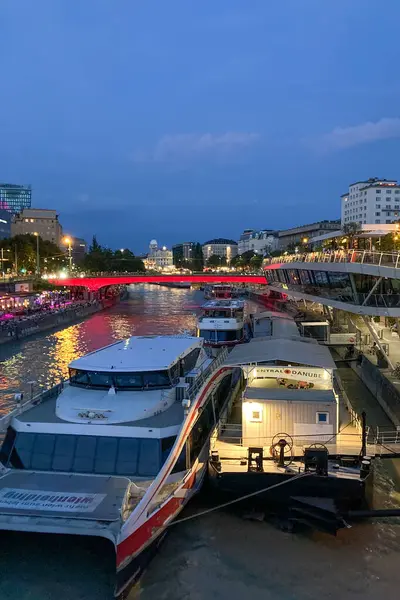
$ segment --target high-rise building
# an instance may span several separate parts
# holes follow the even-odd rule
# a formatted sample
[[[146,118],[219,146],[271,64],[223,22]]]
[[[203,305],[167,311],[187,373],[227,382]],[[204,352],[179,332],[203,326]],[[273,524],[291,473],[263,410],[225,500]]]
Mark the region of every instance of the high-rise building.
[[[175,266],[180,266],[186,261],[192,261],[192,256],[193,250],[195,246],[195,242],[181,242],[183,243],[176,244],[172,246],[173,258],[173,262]]]
[[[4,209],[14,214],[20,213],[23,209],[31,207],[31,199],[32,193],[31,186],[26,186],[2,183],[0,183],[0,209]]]
[[[360,181],[353,183],[349,186],[349,191],[341,196],[341,226],[354,222],[361,224],[389,224],[400,219],[400,186],[396,180],[389,180],[376,178],[372,178],[365,181]]]
[[[20,213],[14,216],[11,225],[11,235],[38,234],[42,239],[50,241],[60,246],[62,234],[62,227],[58,220],[58,216],[55,210],[43,209],[23,209]]]

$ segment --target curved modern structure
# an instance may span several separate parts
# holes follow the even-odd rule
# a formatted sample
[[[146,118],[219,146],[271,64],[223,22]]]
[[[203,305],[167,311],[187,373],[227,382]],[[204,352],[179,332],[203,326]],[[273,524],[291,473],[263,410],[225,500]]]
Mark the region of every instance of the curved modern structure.
[[[318,303],[345,311],[362,315],[400,317],[400,253],[378,253],[363,251],[339,251],[331,253],[310,253],[302,255],[286,255],[272,259],[265,266],[265,274],[268,286],[273,290],[286,293],[296,298]]]

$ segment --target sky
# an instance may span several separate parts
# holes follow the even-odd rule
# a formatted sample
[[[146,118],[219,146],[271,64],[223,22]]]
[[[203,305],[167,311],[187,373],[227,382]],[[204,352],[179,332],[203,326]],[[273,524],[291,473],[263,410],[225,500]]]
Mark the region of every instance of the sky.
[[[400,178],[400,93],[398,24],[400,16],[399,0],[257,0],[0,0],[0,181],[33,185],[33,207],[57,209],[65,232],[90,239],[94,233],[100,242],[113,248],[128,247],[137,253],[146,251],[150,239],[156,238],[160,245],[222,237],[237,239],[244,228],[284,228],[340,216],[340,196],[351,182],[370,177]]]

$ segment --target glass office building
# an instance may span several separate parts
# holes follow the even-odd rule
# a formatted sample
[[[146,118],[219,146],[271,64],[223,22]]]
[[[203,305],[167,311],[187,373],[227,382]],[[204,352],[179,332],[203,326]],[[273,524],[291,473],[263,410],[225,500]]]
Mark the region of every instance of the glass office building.
[[[3,209],[15,215],[21,212],[25,208],[31,208],[31,197],[32,193],[31,186],[26,186],[10,184],[0,183],[0,209]]]

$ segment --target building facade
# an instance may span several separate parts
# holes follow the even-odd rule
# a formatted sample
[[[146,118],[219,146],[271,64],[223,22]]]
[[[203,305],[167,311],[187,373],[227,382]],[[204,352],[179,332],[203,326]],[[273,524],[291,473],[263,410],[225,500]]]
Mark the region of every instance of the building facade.
[[[4,209],[0,209],[0,239],[2,239],[9,238],[11,234],[11,224],[12,216],[10,212]]]
[[[176,244],[172,246],[173,259],[173,263],[175,266],[179,266],[185,261],[191,261],[193,253],[196,243],[194,242],[181,242],[183,243]]]
[[[278,233],[279,245],[279,250],[284,250],[289,246],[293,246],[312,243],[312,238],[340,229],[340,220],[324,220],[324,221],[312,223],[310,224],[279,231]]]
[[[11,225],[11,236],[30,234],[34,235],[38,234],[43,240],[47,240],[59,246],[61,245],[62,231],[62,227],[58,220],[58,216],[55,210],[45,209],[22,209],[20,213],[14,216]]]
[[[146,269],[161,269],[173,266],[173,254],[171,250],[168,250],[166,246],[159,248],[157,240],[152,239],[149,245],[149,253],[147,257],[144,262]]]
[[[349,191],[341,196],[341,223],[342,227],[347,224],[353,222],[360,224],[388,224],[400,219],[400,186],[396,180],[391,180],[372,178],[365,181],[355,182],[349,186]]]
[[[252,251],[258,254],[262,255],[270,253],[278,248],[278,232],[271,230],[261,230],[259,231],[251,229],[245,229],[241,235],[238,244],[238,254],[240,255],[246,252]]]
[[[19,213],[24,209],[31,207],[31,199],[32,193],[31,186],[26,186],[2,183],[0,183],[0,209],[3,209],[15,215]]]
[[[208,241],[203,244],[203,256],[205,261],[209,260],[211,256],[215,255],[226,259],[228,263],[238,254],[238,243],[234,240],[222,238],[217,238]]]

